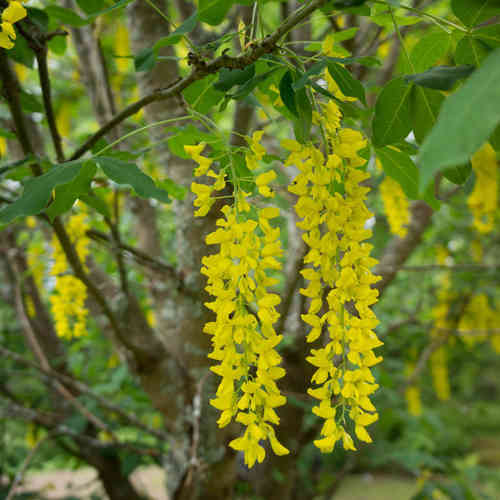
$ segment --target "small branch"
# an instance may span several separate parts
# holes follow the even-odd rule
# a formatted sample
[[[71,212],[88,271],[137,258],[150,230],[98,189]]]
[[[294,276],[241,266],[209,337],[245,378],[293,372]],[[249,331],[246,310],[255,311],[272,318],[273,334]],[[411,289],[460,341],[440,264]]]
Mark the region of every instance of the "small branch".
[[[300,271],[304,265],[303,260],[307,252],[305,248],[301,255],[297,260],[293,269],[289,276],[283,296],[284,296],[280,311],[280,316],[276,330],[277,334],[280,335],[283,333],[286,321],[290,311],[297,288],[300,282],[301,276]]]
[[[374,270],[374,274],[380,275],[382,279],[372,286],[379,290],[380,296],[385,289],[393,280],[400,269],[420,242],[423,234],[430,224],[433,211],[429,205],[422,201],[418,201],[411,204],[411,218],[408,228],[407,235],[403,238],[395,237],[388,243],[378,264]]]
[[[7,408],[0,406],[0,416],[4,418],[11,418],[22,419],[39,425],[50,431],[51,435],[54,437],[59,434],[69,436],[77,442],[88,446],[97,450],[110,450],[117,447],[127,449],[142,455],[163,459],[163,453],[158,450],[146,447],[141,443],[134,444],[129,442],[104,442],[72,429],[62,424],[57,424],[50,415],[42,413],[10,401],[9,400]],[[0,396],[0,400],[7,400]],[[87,460],[83,455],[82,460]],[[78,454],[76,451],[70,453]]]
[[[55,149],[58,162],[64,162],[64,155],[61,137],[58,131],[55,115],[52,104],[50,79],[47,62],[47,36],[41,33],[37,26],[33,22],[29,22],[30,30],[26,30],[22,23],[19,25],[19,29],[23,36],[34,53],[37,63],[40,84],[42,92],[42,96],[47,120],[52,141]]]
[[[50,365],[41,347],[29,321],[22,296],[21,286],[18,282],[16,285],[16,304],[18,313],[21,323],[33,349],[40,362],[41,367],[47,372],[51,371]],[[54,385],[58,393],[80,412],[84,416],[98,428],[108,433],[117,441],[117,439],[105,423],[83,406],[73,394],[63,385],[57,380]]]
[[[178,284],[178,289],[185,294],[194,298],[199,296],[193,291],[188,289],[181,274],[177,272],[176,268],[157,258],[151,256],[147,253],[133,246],[120,242],[118,248],[122,251],[132,255],[137,262],[142,265],[163,273],[167,274],[170,278],[174,278]],[[108,235],[98,230],[91,229],[87,231],[87,235],[95,241],[111,243],[112,238]]]
[[[5,500],[12,500],[18,485],[20,484],[31,462],[40,448],[51,437],[50,433],[42,439],[38,441],[34,447],[30,451],[17,473]]]
[[[493,271],[500,270],[500,266],[492,265],[469,263],[471,264],[459,264],[450,266],[444,265],[424,265],[406,266],[402,266],[399,268],[387,266],[377,266],[377,271],[381,272],[402,271],[412,272],[435,271],[467,272],[470,271]]]
[[[133,415],[129,414],[119,407],[112,404],[105,398],[95,393],[84,383],[69,376],[60,373],[52,369],[46,369],[42,366],[34,362],[27,359],[20,355],[1,346],[0,347],[0,354],[24,365],[33,368],[48,378],[54,378],[66,384],[71,386],[80,393],[90,396],[94,399],[104,408],[111,412],[115,413],[131,424],[147,433],[156,437],[162,441],[168,441],[168,435],[159,430],[154,429],[142,423],[138,418]]]
[[[409,386],[413,385],[416,381],[425,368],[427,362],[434,352],[447,342],[447,341],[452,334],[453,330],[449,330],[441,336],[436,338],[426,347],[420,356],[418,360],[413,371],[410,375],[405,381],[402,387],[404,389]]]
[[[65,159],[64,153],[62,145],[62,140],[58,130],[51,98],[51,87],[47,61],[47,49],[46,45],[35,48],[34,50],[37,61],[38,71],[45,111],[53,144],[58,162],[63,162]]]

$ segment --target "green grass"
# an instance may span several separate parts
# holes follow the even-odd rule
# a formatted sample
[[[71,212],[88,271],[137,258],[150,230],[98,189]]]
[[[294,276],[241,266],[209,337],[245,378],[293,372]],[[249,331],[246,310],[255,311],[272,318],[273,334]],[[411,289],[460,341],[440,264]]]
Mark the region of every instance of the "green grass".
[[[352,475],[348,477],[343,481],[334,497],[334,500],[408,500],[417,492],[417,485],[415,480],[384,475],[360,474],[358,475]]]

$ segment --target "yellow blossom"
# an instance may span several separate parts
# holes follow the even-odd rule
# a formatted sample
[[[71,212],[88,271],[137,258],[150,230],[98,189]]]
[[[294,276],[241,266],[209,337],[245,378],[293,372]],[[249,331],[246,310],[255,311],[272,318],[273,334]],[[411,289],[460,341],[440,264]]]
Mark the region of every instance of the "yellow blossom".
[[[498,167],[496,157],[496,153],[489,143],[487,143],[474,154],[471,160],[473,170],[476,176],[476,180],[473,191],[468,197],[467,202],[474,217],[474,227],[481,233],[489,233],[494,229],[496,210],[497,212],[498,182]]]
[[[326,132],[328,143],[332,150],[325,156],[319,149],[309,144],[305,145],[286,139],[281,145],[291,152],[284,165],[294,165],[299,171],[288,190],[299,197],[294,207],[301,220],[298,225],[304,232],[303,238],[308,248],[304,263],[310,265],[301,271],[308,285],[299,292],[311,299],[309,309],[301,318],[311,329],[307,337],[307,342],[313,342],[323,336],[329,336],[322,348],[312,350],[306,359],[316,368],[311,381],[317,387],[308,391],[311,396],[319,400],[312,410],[314,414],[325,420],[320,438],[313,442],[322,452],[332,452],[337,441],[341,441],[345,450],[355,450],[354,442],[345,427],[345,414],[353,420],[355,433],[358,439],[369,443],[373,440],[364,428],[378,418],[369,396],[378,388],[369,368],[382,360],[373,354],[373,349],[381,345],[373,330],[378,322],[370,307],[376,302],[378,293],[370,286],[379,279],[369,271],[377,261],[369,256],[372,246],[362,242],[372,234],[364,228],[365,222],[371,215],[363,202],[369,189],[359,184],[369,176],[358,168],[367,162],[358,155],[367,143],[359,131],[341,128],[340,111],[336,106],[325,105],[316,118]],[[325,298],[322,290],[327,287],[331,290]],[[343,189],[337,190],[335,186],[341,184]]]
[[[407,226],[410,220],[409,201],[399,183],[390,177],[386,176],[380,185],[380,192],[390,229],[392,233],[397,235],[402,238],[406,236],[407,232]]]
[[[22,19],[27,16],[27,11],[20,2],[11,0],[8,5],[3,11],[1,15],[0,48],[10,49],[14,46],[14,42],[11,40],[16,40],[16,33],[13,25]]]

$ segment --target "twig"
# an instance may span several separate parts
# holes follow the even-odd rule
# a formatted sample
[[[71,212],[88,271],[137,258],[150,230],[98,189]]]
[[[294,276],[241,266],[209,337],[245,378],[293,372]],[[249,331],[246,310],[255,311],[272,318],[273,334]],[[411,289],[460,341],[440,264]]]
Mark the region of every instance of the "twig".
[[[424,369],[429,359],[434,352],[447,342],[453,331],[451,330],[443,333],[445,334],[436,338],[426,347],[420,356],[416,365],[412,373],[408,376],[403,385],[400,389],[404,389],[409,386],[413,385]]]
[[[460,264],[448,266],[449,265],[425,265],[403,266],[397,268],[394,266],[378,266],[376,271],[383,272],[389,272],[395,270],[412,272],[435,271],[450,271],[454,272],[483,271],[490,271],[500,270],[500,266],[483,264],[465,263],[467,264]]]
[[[97,401],[106,409],[119,415],[126,421],[163,441],[168,441],[168,435],[159,430],[154,429],[142,423],[138,418],[133,415],[129,414],[120,408],[110,403],[108,400],[92,391],[86,384],[69,376],[60,373],[52,369],[48,370],[36,363],[27,359],[20,355],[1,346],[0,347],[0,354],[32,368],[43,374],[47,377],[55,378],[71,386],[79,392],[88,395]]]
[[[27,316],[21,290],[21,286],[18,282],[16,285],[16,304],[21,323],[26,334],[35,353],[39,360],[40,364],[46,372],[51,372],[51,367],[40,345]],[[70,391],[57,380],[54,385],[57,392],[81,413],[85,417],[98,428],[108,433],[117,441],[117,439],[107,425],[100,419],[81,404]]]
[[[43,444],[51,437],[50,433],[42,439],[38,441],[34,447],[30,451],[17,473],[5,500],[12,500],[14,497],[15,491],[17,487],[21,482],[26,471],[29,465],[36,454]]]

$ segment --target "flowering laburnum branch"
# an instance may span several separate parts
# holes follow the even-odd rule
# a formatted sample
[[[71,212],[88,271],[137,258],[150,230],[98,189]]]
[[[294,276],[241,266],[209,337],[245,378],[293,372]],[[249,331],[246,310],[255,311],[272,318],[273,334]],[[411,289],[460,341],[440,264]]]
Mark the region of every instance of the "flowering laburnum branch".
[[[244,434],[230,443],[231,448],[245,452],[245,464],[251,467],[265,458],[265,450],[259,442],[268,439],[275,454],[282,455],[290,453],[277,439],[272,424],[280,424],[275,409],[286,402],[275,381],[285,376],[285,370],[278,366],[282,359],[275,349],[282,339],[273,328],[279,317],[276,307],[281,301],[279,296],[268,290],[279,281],[271,275],[281,269],[280,258],[282,254],[279,228],[273,227],[270,221],[279,216],[279,208],[269,207],[258,210],[256,217],[250,215],[251,206],[248,201],[249,193],[245,192],[236,181],[234,187],[234,206],[227,205],[222,208],[223,216],[217,222],[218,229],[206,237],[207,245],[219,245],[219,252],[203,258],[202,273],[209,278],[206,289],[216,300],[204,304],[216,314],[215,321],[206,324],[204,331],[212,336],[213,351],[208,356],[220,363],[211,369],[222,377],[215,397],[210,403],[222,412],[218,425],[223,428],[234,419],[246,427]],[[196,215],[205,216],[216,199],[211,194],[225,188],[226,171],[222,169],[216,174],[211,168],[213,159],[200,156],[205,144],[192,147],[186,145],[185,150],[199,163],[194,174],[217,178],[212,185],[193,183],[192,189],[198,196],[194,204],[198,207]],[[260,193],[271,198],[272,194],[267,185],[276,175],[273,169],[257,177],[256,182]],[[265,152],[262,148],[247,154],[247,167],[252,168]]]
[[[360,132],[341,127],[341,112],[333,100],[319,105],[320,112],[314,112],[314,121],[323,132],[323,151],[313,142],[282,141],[282,146],[290,151],[284,166],[295,166],[299,172],[288,189],[299,198],[294,208],[302,221],[297,224],[304,232],[303,238],[308,248],[303,263],[311,265],[300,272],[309,283],[300,292],[309,299],[309,311],[301,317],[312,328],[306,340],[315,342],[327,327],[329,339],[324,347],[312,350],[307,360],[317,368],[311,381],[317,386],[307,392],[319,401],[312,412],[325,420],[321,435],[314,443],[323,452],[332,452],[337,441],[342,440],[345,449],[356,449],[347,425],[350,418],[356,435],[361,441],[372,442],[365,427],[377,420],[378,415],[369,397],[378,387],[369,368],[382,360],[372,350],[382,344],[373,331],[378,322],[370,307],[377,301],[378,290],[371,286],[379,280],[370,270],[378,262],[370,256],[372,246],[364,242],[372,234],[364,225],[371,215],[363,202],[369,189],[360,184],[370,176],[362,168],[367,163],[358,153],[367,145]],[[231,447],[244,452],[246,465],[251,466],[265,458],[265,450],[261,443],[268,439],[275,454],[287,454],[288,450],[277,441],[274,428],[280,421],[274,409],[286,403],[275,382],[286,374],[279,365],[282,357],[274,350],[283,337],[273,329],[280,316],[276,309],[281,297],[269,291],[278,281],[271,275],[281,269],[280,231],[269,222],[279,216],[279,208],[269,206],[259,209],[251,206],[252,192],[268,199],[275,197],[270,184],[277,176],[272,168],[251,178],[255,185],[249,186],[249,177],[239,178],[233,166],[234,152],[213,151],[211,156],[203,156],[206,145],[185,146],[186,152],[198,163],[195,175],[216,179],[211,183],[193,182],[191,189],[197,196],[194,202],[197,216],[206,216],[220,197],[233,202],[222,207],[223,217],[217,221],[218,228],[206,238],[208,244],[219,245],[219,252],[203,259],[202,273],[208,277],[207,290],[216,300],[205,305],[216,313],[216,320],[206,324],[205,331],[212,336],[213,351],[209,356],[220,363],[211,369],[222,377],[213,405],[222,411],[218,424],[225,427],[233,418],[246,427],[243,435],[230,443]],[[263,131],[256,131],[248,140],[250,148],[244,156],[244,162],[249,172],[256,171],[266,152],[261,142]],[[329,91],[345,99],[331,77],[325,73]],[[229,175],[233,190],[232,195],[216,196],[217,192],[227,193],[226,181]],[[324,289],[330,290],[325,298]]]
[[[367,144],[358,131],[340,128],[340,111],[334,102],[330,101],[316,118],[327,134],[326,155],[313,145],[302,145],[294,141],[284,141],[283,145],[291,152],[285,164],[298,166],[299,173],[288,190],[299,196],[295,209],[302,221],[298,224],[305,232],[303,238],[309,249],[303,263],[313,265],[301,271],[309,286],[299,291],[310,299],[309,311],[301,317],[312,329],[307,338],[308,342],[315,342],[327,326],[329,339],[324,347],[313,349],[307,360],[317,368],[311,381],[318,386],[307,391],[320,402],[313,408],[313,413],[326,420],[321,431],[322,438],[313,443],[323,452],[331,452],[338,440],[342,440],[345,449],[355,449],[352,438],[347,429],[347,416],[353,421],[356,435],[361,441],[372,442],[365,428],[379,418],[369,397],[378,387],[369,369],[383,358],[374,356],[373,349],[383,344],[372,330],[379,324],[370,308],[377,300],[378,292],[370,286],[379,279],[369,270],[377,261],[369,256],[373,246],[362,242],[371,236],[371,231],[363,227],[371,215],[363,201],[369,189],[359,184],[370,176],[359,168],[367,162],[357,154]],[[322,290],[327,287],[331,289],[324,302]]]

